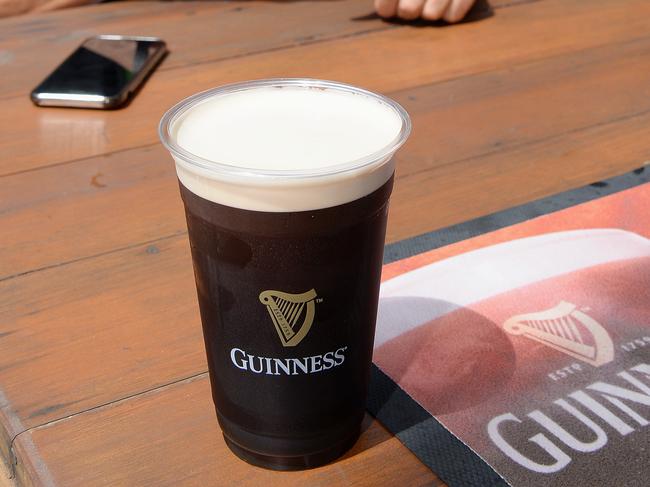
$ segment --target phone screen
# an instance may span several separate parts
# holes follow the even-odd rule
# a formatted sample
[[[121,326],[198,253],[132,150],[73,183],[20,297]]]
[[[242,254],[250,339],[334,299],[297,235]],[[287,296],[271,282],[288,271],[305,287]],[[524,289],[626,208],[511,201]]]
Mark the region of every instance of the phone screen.
[[[145,67],[151,65],[150,60],[160,55],[160,51],[165,49],[163,41],[99,37],[89,39],[85,42],[74,52],[33,91],[40,93],[70,95],[95,95],[110,99],[118,97],[132,81]]]

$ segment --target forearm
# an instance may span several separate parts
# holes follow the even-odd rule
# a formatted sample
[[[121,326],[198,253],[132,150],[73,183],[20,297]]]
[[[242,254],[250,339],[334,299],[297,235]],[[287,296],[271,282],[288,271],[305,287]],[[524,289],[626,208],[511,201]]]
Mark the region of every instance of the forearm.
[[[96,1],[92,0],[0,0],[0,18],[5,17],[33,12],[47,11],[93,3]]]

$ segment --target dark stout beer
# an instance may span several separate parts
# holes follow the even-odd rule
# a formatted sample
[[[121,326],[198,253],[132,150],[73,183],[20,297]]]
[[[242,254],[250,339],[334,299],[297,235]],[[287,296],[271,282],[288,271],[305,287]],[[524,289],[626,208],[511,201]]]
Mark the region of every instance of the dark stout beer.
[[[272,213],[235,209],[202,199],[180,185],[185,205],[213,394],[220,424],[227,439],[238,454],[255,463],[267,464],[266,455],[278,466],[307,467],[326,462],[344,452],[356,440],[363,413],[372,349],[388,199],[392,180],[370,195],[353,202],[326,209],[298,212]],[[310,326],[304,337],[296,346],[285,346],[266,305],[259,300],[261,292],[277,290],[294,295],[313,289],[313,322],[305,323],[307,303],[294,303],[295,327]],[[285,309],[293,308],[288,300]]]
[[[202,159],[196,168],[186,160],[201,148],[189,143],[183,146],[183,137],[173,126],[179,119],[163,120],[188,154],[180,151],[162,135],[176,159],[182,197],[185,207],[214,402],[222,432],[231,450],[250,463],[276,469],[310,468],[329,462],[346,451],[356,441],[363,416],[371,360],[388,204],[393,182],[392,154],[408,135],[408,120],[399,106],[380,97],[337,84],[301,80],[295,81],[268,81],[249,89],[262,91],[265,98],[279,96],[268,87],[278,85],[293,90],[300,99],[321,99],[328,92],[351,92],[327,103],[373,103],[399,124],[391,139],[374,142],[383,153],[363,165],[334,172],[325,165],[322,174],[311,174],[290,161],[286,164],[293,175],[278,173],[276,162],[270,172],[256,169],[241,172],[241,163],[229,173],[214,172]],[[331,154],[333,167],[337,165],[339,154]],[[284,103],[295,95],[284,91]],[[313,173],[315,164],[305,164]]]

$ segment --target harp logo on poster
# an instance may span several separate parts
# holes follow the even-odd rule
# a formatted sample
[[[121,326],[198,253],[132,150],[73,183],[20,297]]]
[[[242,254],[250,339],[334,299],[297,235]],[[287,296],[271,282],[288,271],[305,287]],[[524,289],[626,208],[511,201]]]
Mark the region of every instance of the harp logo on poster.
[[[562,301],[553,308],[537,312],[513,316],[503,324],[504,331],[514,335],[520,335],[543,344],[596,367],[612,362],[614,358],[614,346],[612,340],[607,331],[603,326],[572,303]]]

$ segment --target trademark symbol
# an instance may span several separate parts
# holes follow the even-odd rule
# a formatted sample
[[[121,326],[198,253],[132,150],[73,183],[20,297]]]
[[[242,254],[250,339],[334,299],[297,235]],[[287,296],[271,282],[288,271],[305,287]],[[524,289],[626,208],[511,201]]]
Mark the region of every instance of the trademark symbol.
[[[323,302],[323,298],[318,298],[314,301],[316,301],[316,303],[321,303]]]

